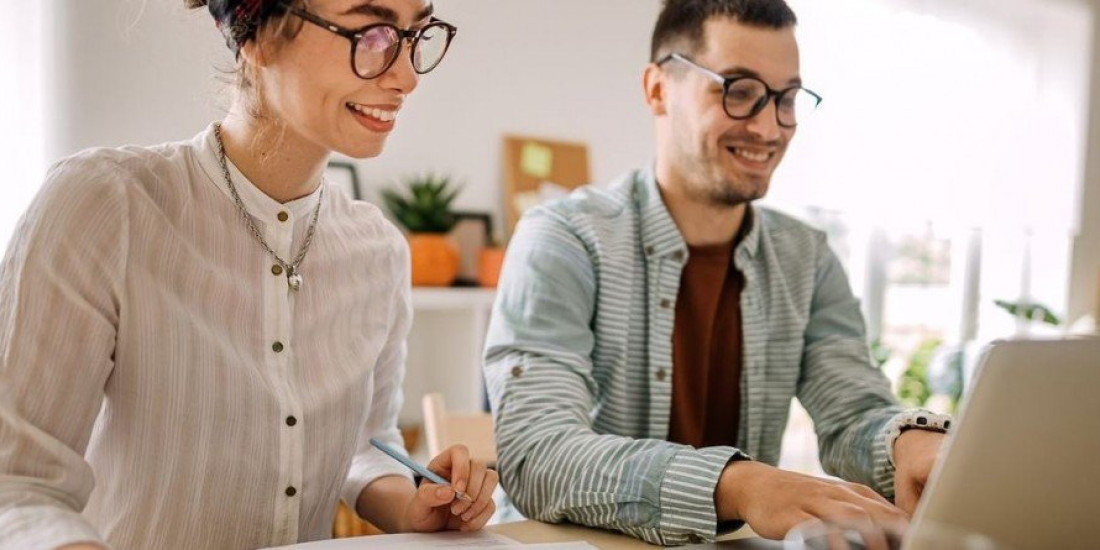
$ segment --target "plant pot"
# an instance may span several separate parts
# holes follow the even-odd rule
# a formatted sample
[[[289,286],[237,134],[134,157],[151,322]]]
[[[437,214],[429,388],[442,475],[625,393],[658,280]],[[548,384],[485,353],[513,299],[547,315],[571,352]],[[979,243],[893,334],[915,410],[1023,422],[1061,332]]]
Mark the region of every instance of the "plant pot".
[[[478,275],[478,279],[479,283],[482,287],[493,288],[497,287],[505,255],[505,247],[488,247],[481,250],[479,254]]]
[[[422,233],[409,235],[409,240],[411,259],[411,281],[413,286],[450,286],[457,276],[460,263],[457,246],[446,235]]]

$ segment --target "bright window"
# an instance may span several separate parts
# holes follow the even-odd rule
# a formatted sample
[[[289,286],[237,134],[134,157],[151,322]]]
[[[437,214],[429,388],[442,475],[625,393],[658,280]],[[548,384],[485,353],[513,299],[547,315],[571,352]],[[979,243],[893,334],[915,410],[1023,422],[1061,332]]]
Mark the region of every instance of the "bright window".
[[[809,220],[827,231],[863,303],[869,334],[886,360],[884,368],[906,400],[947,411],[961,391],[979,345],[997,337],[1061,330],[1047,325],[1022,321],[994,303],[1043,304],[1056,314],[1066,311],[1071,240],[1079,225],[1077,214],[1084,165],[1092,12],[1087,2],[1026,0],[991,2],[975,0],[788,0],[798,14],[804,83],[826,98],[817,115],[802,127],[775,179],[767,203]],[[796,405],[783,465],[816,472],[816,452],[808,420]],[[913,378],[927,374],[923,386]]]

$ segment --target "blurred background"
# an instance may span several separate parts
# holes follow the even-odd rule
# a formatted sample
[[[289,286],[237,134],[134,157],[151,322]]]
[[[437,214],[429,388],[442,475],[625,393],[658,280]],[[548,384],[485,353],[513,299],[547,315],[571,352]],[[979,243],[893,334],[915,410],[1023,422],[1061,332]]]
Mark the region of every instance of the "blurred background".
[[[843,261],[868,320],[869,344],[905,402],[950,412],[959,401],[981,346],[996,338],[1094,331],[1100,292],[1100,48],[1096,39],[1100,0],[789,0],[799,16],[804,83],[826,98],[815,118],[803,125],[764,202],[824,229]],[[467,232],[462,269],[482,285],[463,289],[442,283],[418,289],[403,423],[413,428],[422,424],[421,396],[440,391],[451,410],[473,412],[484,406],[477,359],[494,291],[475,255],[507,240],[509,211],[583,182],[604,183],[653,159],[653,131],[641,94],[641,77],[660,0],[436,0],[436,14],[460,27],[446,62],[420,82],[382,156],[333,170],[333,179],[358,177],[348,191],[378,204],[383,189],[407,187],[411,179],[432,173],[463,185],[451,207],[484,225]],[[51,163],[87,147],[186,140],[223,115],[232,95],[222,76],[233,62],[207,12],[187,12],[181,0],[0,0],[0,164],[6,172],[0,194],[0,243],[6,243]],[[784,449],[784,465],[810,473],[818,469],[810,422],[797,410]],[[554,158],[571,166],[561,182]]]

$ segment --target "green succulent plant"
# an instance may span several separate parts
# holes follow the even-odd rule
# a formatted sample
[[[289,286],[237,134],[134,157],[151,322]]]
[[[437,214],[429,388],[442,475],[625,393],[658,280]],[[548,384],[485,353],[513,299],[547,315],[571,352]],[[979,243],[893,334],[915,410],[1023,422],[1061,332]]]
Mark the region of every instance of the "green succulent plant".
[[[449,177],[430,174],[421,176],[407,178],[404,183],[407,189],[403,192],[391,189],[382,191],[382,197],[387,208],[396,221],[412,233],[449,233],[457,221],[451,205],[461,190],[460,186],[455,185]]]

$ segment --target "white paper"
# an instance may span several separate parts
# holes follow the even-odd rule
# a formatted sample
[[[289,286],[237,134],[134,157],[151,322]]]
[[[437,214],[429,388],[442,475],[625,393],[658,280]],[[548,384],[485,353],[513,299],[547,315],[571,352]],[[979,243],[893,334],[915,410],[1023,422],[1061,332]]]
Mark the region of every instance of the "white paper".
[[[271,548],[267,550],[367,550],[399,548],[403,550],[414,550],[444,548],[471,550],[485,549],[500,550],[530,547],[502,535],[484,531],[469,533],[452,531],[443,533],[381,535],[328,540]],[[545,550],[574,550],[574,547],[550,547]],[[544,550],[542,545],[535,545],[540,550]],[[577,550],[586,547],[576,547]]]
[[[517,546],[517,548],[541,550],[596,550],[598,548],[586,542],[568,542],[566,543],[544,543],[524,545]]]

